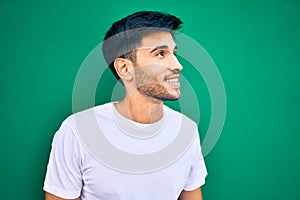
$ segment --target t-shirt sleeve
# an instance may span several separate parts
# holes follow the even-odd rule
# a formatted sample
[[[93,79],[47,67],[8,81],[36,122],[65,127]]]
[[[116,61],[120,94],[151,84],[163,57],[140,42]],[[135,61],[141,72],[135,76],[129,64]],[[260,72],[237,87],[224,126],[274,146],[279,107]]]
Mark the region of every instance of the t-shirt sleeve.
[[[195,190],[205,184],[205,177],[207,176],[207,172],[203,156],[201,151],[199,134],[197,130],[195,141],[194,139],[193,143],[191,147],[192,156],[192,163],[190,171],[189,177],[185,185],[184,190],[189,191]]]
[[[82,185],[81,160],[81,156],[80,145],[71,128],[65,121],[55,135],[52,143],[52,147],[47,168],[46,176],[43,189],[47,192],[59,197],[69,199],[77,198],[80,196]]]

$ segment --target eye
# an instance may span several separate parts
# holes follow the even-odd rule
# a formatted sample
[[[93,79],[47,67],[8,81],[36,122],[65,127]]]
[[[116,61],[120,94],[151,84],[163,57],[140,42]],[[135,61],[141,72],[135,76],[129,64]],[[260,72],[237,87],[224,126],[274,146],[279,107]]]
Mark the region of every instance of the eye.
[[[164,57],[165,56],[165,52],[164,51],[160,51],[155,55],[159,57]]]

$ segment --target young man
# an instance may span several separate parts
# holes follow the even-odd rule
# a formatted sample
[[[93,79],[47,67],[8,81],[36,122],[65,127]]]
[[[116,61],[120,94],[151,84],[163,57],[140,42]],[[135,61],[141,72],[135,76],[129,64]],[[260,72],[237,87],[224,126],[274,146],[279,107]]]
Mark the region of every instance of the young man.
[[[98,106],[68,117],[54,136],[44,187],[47,200],[66,199],[97,200],[173,200],[177,199],[188,200],[201,200],[202,196],[200,187],[204,184],[207,173],[201,152],[198,131],[196,124],[185,116],[163,105],[164,100],[177,100],[181,95],[180,90],[179,73],[183,68],[175,56],[177,48],[173,38],[174,31],[178,29],[182,23],[180,19],[172,15],[149,11],[141,11],[128,16],[114,23],[105,36],[102,48],[106,60],[115,76],[120,79],[125,88],[126,94],[123,100]],[[100,143],[104,141],[109,141],[110,149],[106,143]],[[90,122],[95,120],[94,125]]]

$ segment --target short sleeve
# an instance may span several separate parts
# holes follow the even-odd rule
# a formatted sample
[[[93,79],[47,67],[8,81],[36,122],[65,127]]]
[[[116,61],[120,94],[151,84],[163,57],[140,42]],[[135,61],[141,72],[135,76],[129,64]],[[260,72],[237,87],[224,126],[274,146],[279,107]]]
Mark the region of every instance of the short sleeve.
[[[59,197],[64,198],[70,199],[77,198],[80,196],[82,185],[81,160],[81,156],[80,145],[71,128],[65,121],[55,135],[52,143],[52,147],[47,168],[46,176],[43,189],[47,192]]]
[[[192,152],[192,163],[190,171],[189,177],[185,185],[184,190],[189,191],[195,190],[205,184],[205,177],[207,176],[207,172],[203,156],[201,151],[200,142],[198,131],[197,130],[196,137],[196,138],[193,143],[191,148]]]

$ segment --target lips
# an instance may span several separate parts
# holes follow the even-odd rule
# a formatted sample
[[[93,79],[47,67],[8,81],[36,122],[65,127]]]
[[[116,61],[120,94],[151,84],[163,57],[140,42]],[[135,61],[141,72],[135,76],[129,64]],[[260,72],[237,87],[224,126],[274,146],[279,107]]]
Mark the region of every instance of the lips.
[[[178,77],[176,78],[170,78],[165,81],[172,87],[178,89],[180,87],[180,83]]]

